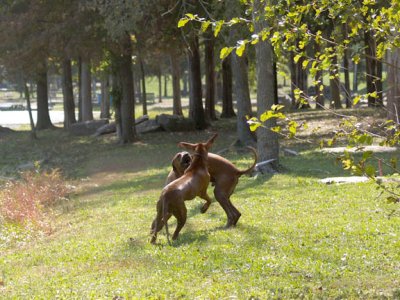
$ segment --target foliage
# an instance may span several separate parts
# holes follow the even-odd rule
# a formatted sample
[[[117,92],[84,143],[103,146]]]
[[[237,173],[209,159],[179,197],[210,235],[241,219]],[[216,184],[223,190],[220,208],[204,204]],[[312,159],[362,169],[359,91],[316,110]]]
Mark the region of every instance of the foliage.
[[[4,186],[0,194],[0,215],[5,221],[25,226],[31,226],[38,227],[42,229],[49,229],[52,225],[48,223],[49,209],[58,202],[66,197],[69,191],[59,170],[55,169],[50,171],[40,171],[39,165],[36,165],[36,170],[22,172],[20,180],[8,181]]]

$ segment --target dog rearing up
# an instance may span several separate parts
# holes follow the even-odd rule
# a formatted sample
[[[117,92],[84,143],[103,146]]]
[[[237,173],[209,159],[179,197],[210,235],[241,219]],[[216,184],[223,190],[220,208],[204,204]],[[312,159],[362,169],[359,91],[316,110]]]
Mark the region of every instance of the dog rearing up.
[[[180,231],[186,222],[187,214],[187,210],[184,201],[194,199],[197,195],[206,201],[201,210],[202,213],[206,212],[211,203],[211,198],[207,195],[207,190],[210,180],[210,176],[208,172],[207,165],[208,150],[210,149],[217,135],[217,133],[205,143],[190,144],[181,142],[178,146],[190,149],[194,152],[192,161],[182,176],[165,186],[157,203],[157,215],[152,225],[152,234],[151,243],[156,243],[157,234],[165,224],[168,243],[170,244],[169,234],[167,221],[172,214],[177,218],[177,226],[172,237],[173,240],[177,239]]]

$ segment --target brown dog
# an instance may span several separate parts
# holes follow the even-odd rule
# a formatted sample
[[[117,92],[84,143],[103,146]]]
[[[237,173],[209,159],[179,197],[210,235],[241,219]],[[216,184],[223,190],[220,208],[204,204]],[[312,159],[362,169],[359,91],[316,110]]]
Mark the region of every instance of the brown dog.
[[[182,176],[165,186],[157,203],[157,215],[152,224],[152,236],[151,243],[156,243],[157,234],[165,224],[168,242],[170,243],[167,221],[172,214],[177,218],[177,227],[171,239],[176,240],[180,231],[186,222],[187,214],[187,210],[184,201],[194,199],[197,195],[206,201],[201,210],[202,213],[206,212],[211,203],[211,199],[207,194],[207,190],[210,180],[210,176],[207,167],[207,161],[208,151],[218,134],[216,134],[205,143],[191,144],[182,142],[177,145],[194,151],[193,158],[189,166],[184,172]]]
[[[230,197],[234,191],[238,182],[238,179],[244,174],[250,173],[255,167],[257,160],[257,153],[255,149],[251,147],[247,147],[254,153],[254,162],[252,166],[245,170],[239,170],[228,160],[216,154],[208,153],[208,168],[211,178],[210,180],[215,187],[214,192],[215,197],[224,210],[227,216],[227,222],[226,227],[235,226],[242,214],[233,205],[230,200]],[[173,157],[172,164],[173,169],[170,172],[165,183],[167,184],[183,175],[186,169],[190,163],[191,157],[188,152],[179,152]]]

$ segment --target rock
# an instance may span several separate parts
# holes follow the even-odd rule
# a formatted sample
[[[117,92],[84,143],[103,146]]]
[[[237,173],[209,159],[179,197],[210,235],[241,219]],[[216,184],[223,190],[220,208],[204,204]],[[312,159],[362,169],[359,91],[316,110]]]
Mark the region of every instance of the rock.
[[[195,130],[195,126],[194,122],[190,119],[187,119],[182,116],[172,115],[163,114],[156,116],[156,121],[165,131],[172,132],[187,131],[191,131]]]
[[[116,132],[116,123],[114,122],[111,123],[103,125],[98,128],[97,129],[93,135],[94,136],[99,136],[104,134],[108,134]],[[140,124],[149,120],[149,117],[146,115],[144,115],[135,120],[135,126],[137,126]]]
[[[89,135],[93,135],[96,131],[99,128],[109,123],[108,119],[103,119],[99,120],[95,120],[82,122],[75,123],[70,126],[69,131],[73,134],[79,136]]]
[[[366,151],[379,152],[393,152],[397,151],[397,147],[393,147],[374,145],[370,145],[372,146],[364,146],[361,148],[354,148],[356,147],[351,148],[343,147],[339,147],[325,148],[321,149],[322,152],[333,153],[342,153],[345,151],[350,152],[352,153],[357,152],[361,153]]]
[[[149,120],[136,125],[136,129],[137,133],[143,134],[148,133],[154,132],[163,131],[163,128],[158,124],[156,120]]]
[[[351,176],[347,177],[334,177],[326,178],[319,180],[322,183],[328,184],[339,183],[356,183],[365,182],[369,181],[369,178],[364,176]]]

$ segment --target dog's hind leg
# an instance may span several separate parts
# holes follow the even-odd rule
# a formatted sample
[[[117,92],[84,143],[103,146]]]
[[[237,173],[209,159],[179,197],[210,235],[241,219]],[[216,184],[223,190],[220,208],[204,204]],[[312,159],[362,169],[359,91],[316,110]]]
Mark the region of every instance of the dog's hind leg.
[[[207,192],[205,192],[199,197],[201,198],[207,201],[206,202],[202,207],[201,210],[201,213],[205,213],[208,209],[212,202],[211,198],[208,196]]]
[[[177,220],[177,226],[174,233],[172,237],[173,240],[176,240],[178,237],[179,233],[185,224],[186,223],[187,215],[187,209],[184,203],[184,201],[180,201],[180,202],[174,210],[173,213]]]
[[[227,216],[227,222],[226,227],[228,228],[232,226],[235,226],[241,216],[241,214],[231,202],[226,192],[217,185],[215,189],[214,190],[214,195],[216,199],[224,210]]]

